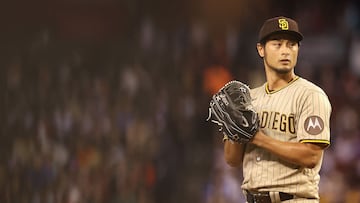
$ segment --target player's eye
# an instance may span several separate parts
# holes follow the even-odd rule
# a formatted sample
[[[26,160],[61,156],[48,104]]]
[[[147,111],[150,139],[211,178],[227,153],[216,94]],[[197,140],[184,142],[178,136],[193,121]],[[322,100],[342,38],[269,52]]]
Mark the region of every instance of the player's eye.
[[[281,47],[282,43],[280,42],[275,42],[274,41],[273,46],[277,47]]]
[[[288,47],[292,48],[292,47],[296,46],[297,43],[293,41],[291,41],[288,43]]]
[[[296,40],[289,39],[287,42],[287,46],[289,47],[293,47],[299,44],[298,43]]]

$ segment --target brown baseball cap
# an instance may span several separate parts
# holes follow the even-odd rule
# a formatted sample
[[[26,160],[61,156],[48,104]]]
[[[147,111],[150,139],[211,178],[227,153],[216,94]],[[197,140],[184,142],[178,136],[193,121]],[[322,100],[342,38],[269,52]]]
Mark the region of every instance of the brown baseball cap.
[[[276,17],[266,20],[262,26],[260,30],[258,38],[259,42],[264,42],[267,38],[273,34],[280,33],[286,33],[294,37],[295,37],[296,40],[300,41],[303,39],[303,35],[300,33],[297,22],[293,19],[282,16],[278,16],[280,17]]]

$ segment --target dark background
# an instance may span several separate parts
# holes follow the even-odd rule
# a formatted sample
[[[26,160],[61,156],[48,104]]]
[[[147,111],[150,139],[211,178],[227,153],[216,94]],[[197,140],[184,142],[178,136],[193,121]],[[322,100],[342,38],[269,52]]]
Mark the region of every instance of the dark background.
[[[305,38],[301,44],[299,60],[295,73],[322,87],[329,96],[333,109],[331,124],[331,146],[326,150],[321,175],[320,191],[323,203],[360,202],[360,124],[360,83],[360,10],[358,1],[341,1],[330,4],[326,1],[221,0],[175,0],[171,1],[159,0],[83,0],[21,1],[1,1],[0,8],[0,68],[2,97],[0,151],[0,202],[25,203],[149,203],[191,202],[220,203],[244,202],[240,186],[242,178],[241,169],[233,169],[226,165],[223,160],[221,136],[212,125],[206,122],[209,98],[222,85],[230,79],[238,79],[254,87],[264,83],[263,67],[255,49],[258,29],[266,18],[282,15],[296,19]]]

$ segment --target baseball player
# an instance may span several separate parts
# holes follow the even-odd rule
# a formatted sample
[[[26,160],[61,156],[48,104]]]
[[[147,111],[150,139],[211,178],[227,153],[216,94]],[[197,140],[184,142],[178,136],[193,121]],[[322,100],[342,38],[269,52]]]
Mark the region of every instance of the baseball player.
[[[260,29],[257,50],[264,63],[266,83],[259,87],[250,90],[253,105],[259,120],[259,129],[248,143],[234,142],[224,135],[224,156],[228,164],[235,167],[242,165],[244,178],[242,188],[248,202],[267,202],[271,203],[286,202],[319,202],[319,190],[318,186],[320,178],[319,173],[322,163],[324,150],[330,145],[330,130],[329,126],[331,111],[331,105],[327,96],[322,89],[311,82],[295,74],[294,69],[297,63],[300,41],[304,38],[299,30],[297,22],[292,19],[280,16],[266,20]]]

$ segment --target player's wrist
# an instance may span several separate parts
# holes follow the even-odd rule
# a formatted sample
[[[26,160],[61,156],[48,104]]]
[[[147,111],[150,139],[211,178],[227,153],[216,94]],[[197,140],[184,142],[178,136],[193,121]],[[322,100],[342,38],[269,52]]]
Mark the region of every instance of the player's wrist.
[[[258,130],[254,135],[250,141],[249,142],[260,147],[264,144],[263,143],[268,136],[265,135],[262,131]]]

